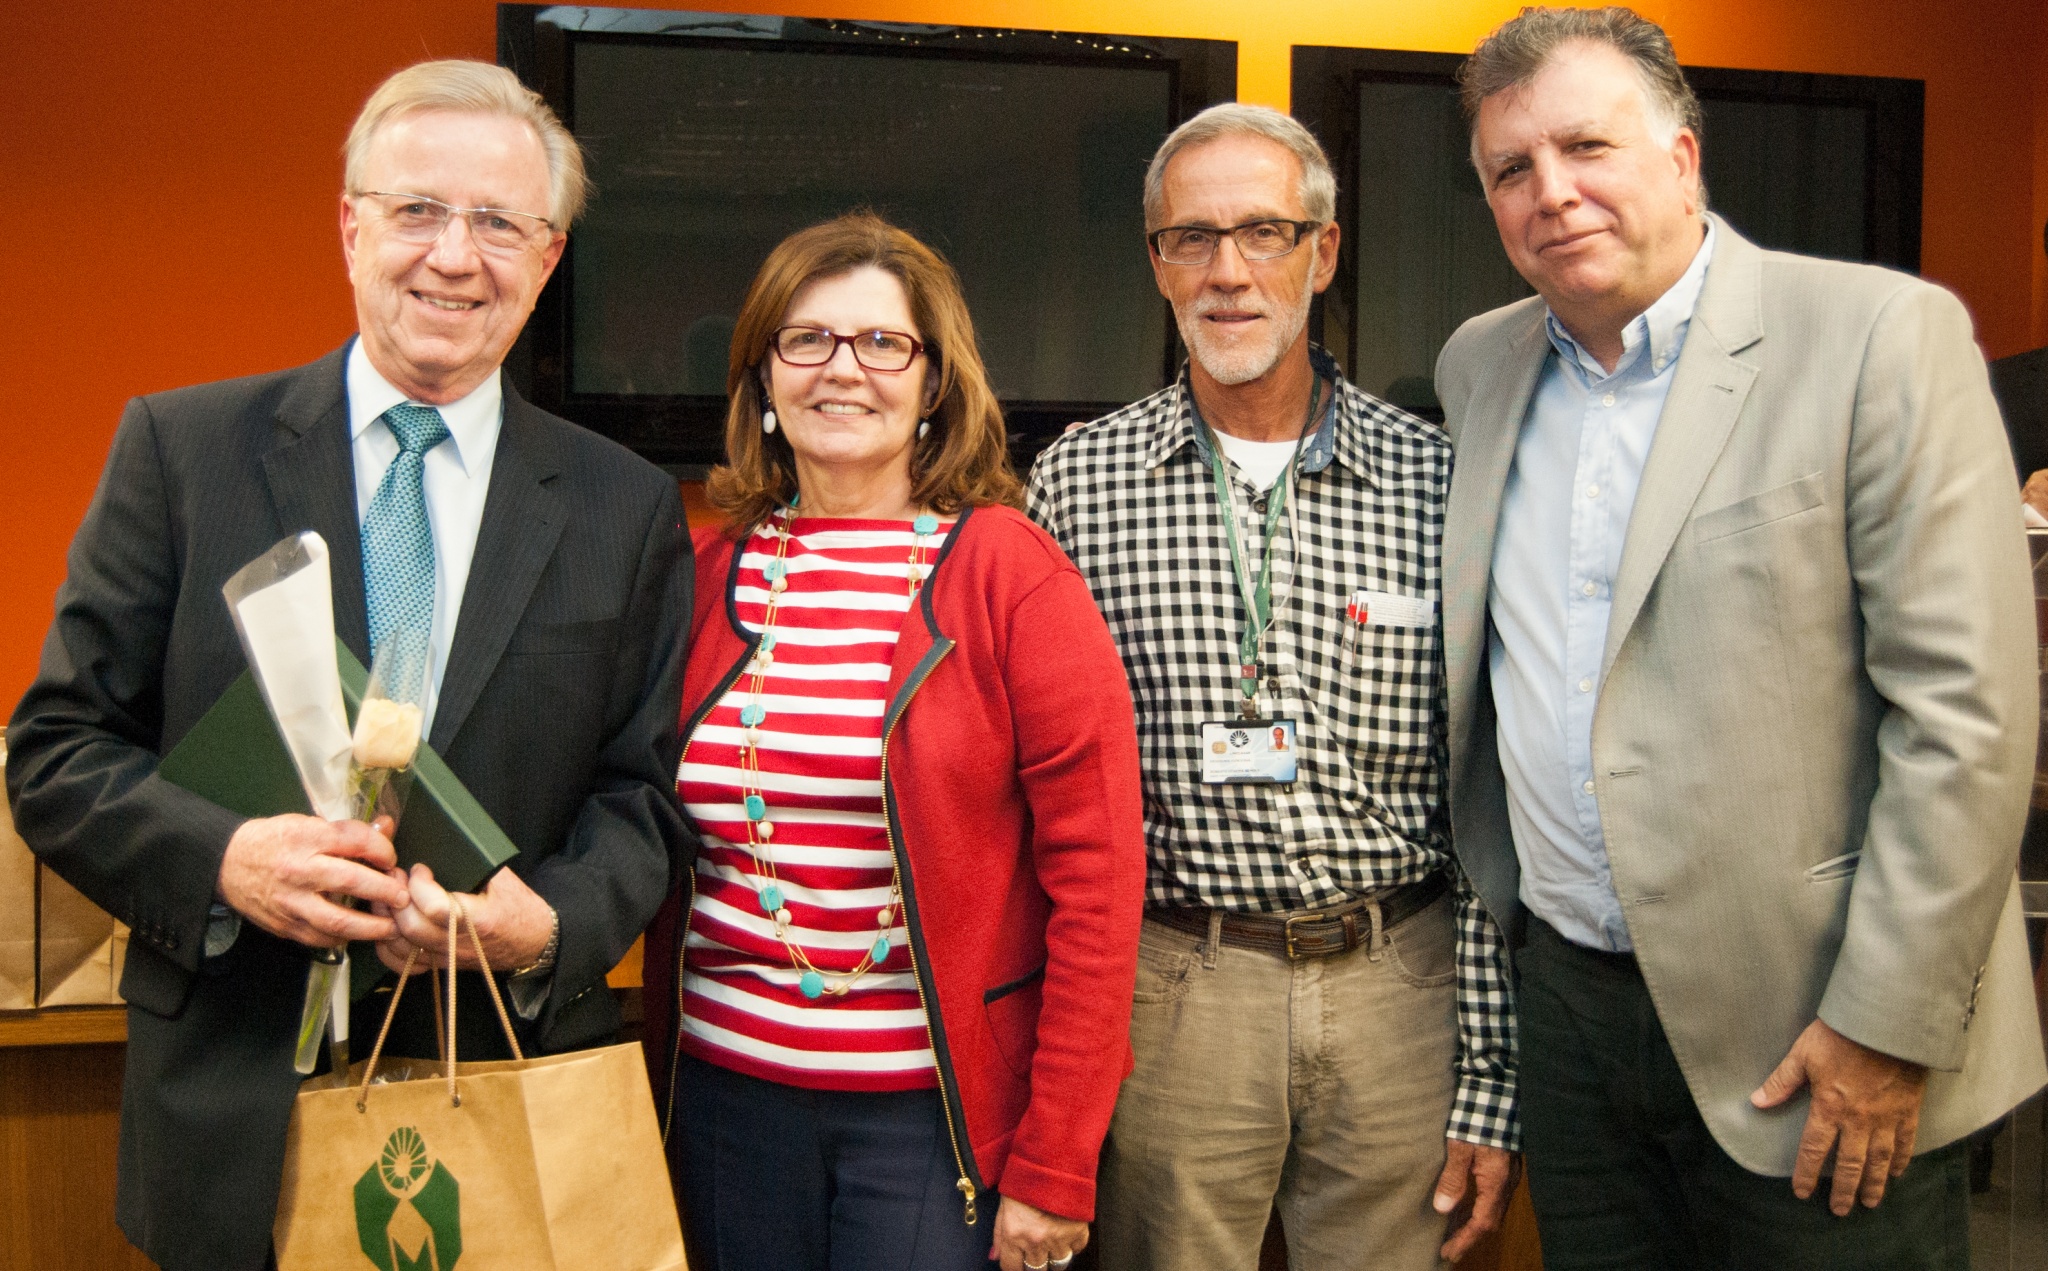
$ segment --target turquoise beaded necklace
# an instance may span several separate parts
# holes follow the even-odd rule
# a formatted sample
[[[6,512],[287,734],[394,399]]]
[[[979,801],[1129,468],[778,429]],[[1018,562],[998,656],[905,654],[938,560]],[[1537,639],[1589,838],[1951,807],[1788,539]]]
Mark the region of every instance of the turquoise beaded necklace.
[[[828,994],[843,995],[870,970],[884,962],[893,948],[892,938],[902,903],[900,880],[892,883],[890,900],[876,912],[877,937],[854,968],[843,973],[819,969],[787,934],[791,918],[770,848],[775,830],[760,781],[759,758],[760,731],[768,716],[763,701],[766,673],[774,658],[776,617],[789,582],[787,554],[798,503],[793,497],[776,528],[778,542],[776,556],[764,571],[769,586],[760,642],[748,668],[748,701],[739,712],[744,731],[741,757],[742,789],[748,836],[747,846],[756,868],[755,887],[759,906],[773,921],[775,934],[799,972],[798,988],[805,998],[815,1000]],[[937,530],[937,517],[926,512],[912,519],[913,539],[907,566],[908,596],[914,601],[921,587],[928,540]]]

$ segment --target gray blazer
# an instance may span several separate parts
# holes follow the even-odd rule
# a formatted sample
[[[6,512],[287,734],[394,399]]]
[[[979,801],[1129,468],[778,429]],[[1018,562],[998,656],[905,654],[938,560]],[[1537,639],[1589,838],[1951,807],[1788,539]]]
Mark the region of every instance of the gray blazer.
[[[2038,710],[2030,575],[2008,451],[1966,310],[1950,293],[1900,272],[1760,250],[1724,223],[1643,476],[1616,581],[1592,737],[1596,790],[1615,884],[1648,987],[1694,1098],[1717,1141],[1750,1171],[1790,1175],[1807,1101],[1760,1113],[1747,1100],[1816,1015],[1852,1040],[1932,1068],[1917,1144],[1931,1150],[1988,1123],[2047,1082],[2014,873],[2034,757]],[[1519,914],[1518,879],[1487,668],[1489,575],[1501,495],[1547,345],[1544,301],[1535,297],[1467,321],[1442,351],[1436,376],[1457,452],[1445,533],[1444,615],[1454,848],[1505,927]]]

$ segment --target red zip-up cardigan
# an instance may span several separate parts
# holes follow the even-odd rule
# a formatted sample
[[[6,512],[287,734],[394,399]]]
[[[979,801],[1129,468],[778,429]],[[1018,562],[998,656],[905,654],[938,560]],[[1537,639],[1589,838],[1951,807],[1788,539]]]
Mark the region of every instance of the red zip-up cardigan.
[[[900,632],[888,681],[882,759],[885,818],[902,890],[917,985],[926,1009],[963,1200],[970,1216],[988,1189],[1073,1220],[1092,1220],[1097,1160],[1121,1081],[1132,1067],[1128,1035],[1145,874],[1135,722],[1124,670],[1085,582],[1052,539],[1014,509],[990,505],[961,512]],[[741,673],[759,639],[736,616],[737,544],[722,531],[699,531],[695,539],[697,575],[697,590],[683,700],[684,740]],[[681,936],[693,895],[694,869],[680,863],[676,888],[647,935],[645,1032],[667,1121],[675,1100]]]

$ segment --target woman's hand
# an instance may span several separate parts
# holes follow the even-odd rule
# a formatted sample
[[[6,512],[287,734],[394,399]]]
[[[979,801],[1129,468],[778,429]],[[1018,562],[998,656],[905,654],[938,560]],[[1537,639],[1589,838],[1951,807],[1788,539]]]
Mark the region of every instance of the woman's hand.
[[[995,1223],[990,1260],[999,1262],[1002,1271],[1038,1271],[1049,1266],[1062,1268],[1090,1241],[1088,1224],[1051,1214],[1005,1195],[1000,1201]]]

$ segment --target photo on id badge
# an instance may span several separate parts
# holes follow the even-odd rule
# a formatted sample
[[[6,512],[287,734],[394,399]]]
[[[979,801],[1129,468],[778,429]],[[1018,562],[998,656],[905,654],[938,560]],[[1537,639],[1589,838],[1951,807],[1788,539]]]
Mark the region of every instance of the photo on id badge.
[[[1342,661],[1347,667],[1358,670],[1372,670],[1371,657],[1364,632],[1374,628],[1428,629],[1436,622],[1436,603],[1434,599],[1366,589],[1361,589],[1354,592],[1347,604],[1343,638],[1341,643]]]
[[[1204,723],[1202,727],[1202,781],[1207,784],[1243,783],[1288,784],[1296,780],[1296,726],[1293,720],[1265,719],[1242,719],[1228,722]]]

